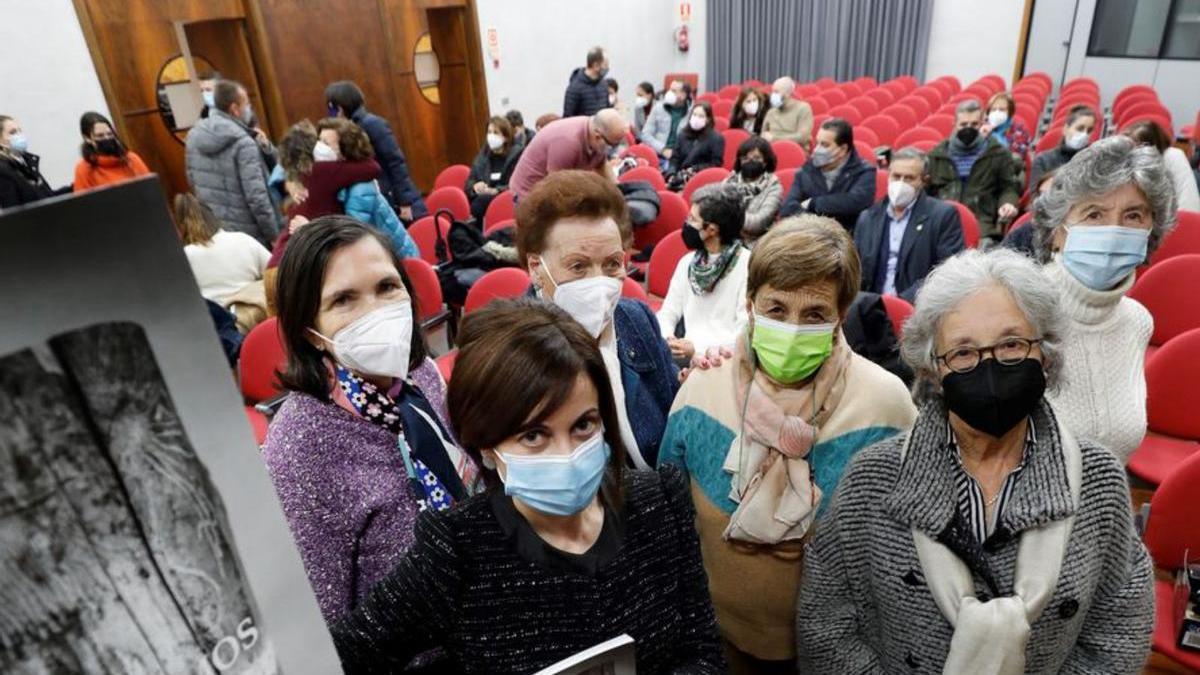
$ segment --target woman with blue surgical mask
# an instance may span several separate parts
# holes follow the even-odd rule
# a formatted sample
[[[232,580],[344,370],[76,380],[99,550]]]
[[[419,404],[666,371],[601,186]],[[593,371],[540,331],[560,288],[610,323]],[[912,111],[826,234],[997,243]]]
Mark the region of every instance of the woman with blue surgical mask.
[[[1070,318],[1060,387],[1046,396],[1075,435],[1095,440],[1127,462],[1146,432],[1144,358],[1154,324],[1146,308],[1126,296],[1134,284],[1136,268],[1145,263],[1175,221],[1176,195],[1160,154],[1154,148],[1137,146],[1131,139],[1121,136],[1103,139],[1082,150],[1056,172],[1051,188],[1035,201],[1033,218],[1035,254],[1045,263],[1045,273],[1060,292],[1061,309]]]
[[[0,209],[10,208],[30,203],[53,196],[55,192],[39,171],[40,157],[29,152],[29,140],[20,124],[15,118],[0,114]],[[69,185],[64,191],[70,191]]]
[[[621,298],[625,277],[625,243],[631,238],[625,201],[612,181],[589,171],[558,171],[541,180],[519,203],[516,214],[518,255],[529,271],[533,292],[561,307],[596,339],[605,363],[618,413],[617,430],[626,445],[632,465],[642,468],[654,466],[668,411],[678,386],[677,372],[653,312],[644,303]]]
[[[415,655],[440,645],[450,672],[500,674],[533,673],[623,633],[635,640],[637,673],[725,673],[685,481],[679,470],[627,471],[607,367],[591,333],[557,306],[534,298],[496,301],[464,318],[449,401],[454,433],[468,453],[480,463],[488,489],[449,512],[425,514],[417,526],[416,542],[407,557],[379,584],[363,606],[332,629],[346,673],[397,672]]]

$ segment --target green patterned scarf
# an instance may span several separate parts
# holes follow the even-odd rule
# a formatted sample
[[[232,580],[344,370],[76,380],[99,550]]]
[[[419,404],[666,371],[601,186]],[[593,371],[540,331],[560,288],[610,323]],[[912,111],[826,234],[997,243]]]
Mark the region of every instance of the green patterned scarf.
[[[699,295],[710,293],[720,280],[732,266],[743,249],[740,241],[735,241],[724,249],[719,255],[711,256],[706,249],[696,251],[688,269],[688,275],[691,286],[694,292]]]

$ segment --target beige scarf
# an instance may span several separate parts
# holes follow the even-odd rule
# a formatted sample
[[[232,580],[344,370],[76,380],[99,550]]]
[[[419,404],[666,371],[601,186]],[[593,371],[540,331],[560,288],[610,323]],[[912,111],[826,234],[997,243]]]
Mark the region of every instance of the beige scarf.
[[[844,392],[846,375],[852,355],[840,330],[835,337],[832,352],[809,385],[799,389],[779,388],[757,381],[746,340],[739,340],[735,356],[739,367],[736,400],[741,412],[740,431],[730,445],[722,468],[731,475],[730,499],[738,504],[724,533],[725,539],[767,545],[801,539],[809,529],[822,495],[814,481],[807,457],[818,438],[820,429],[837,407]]]

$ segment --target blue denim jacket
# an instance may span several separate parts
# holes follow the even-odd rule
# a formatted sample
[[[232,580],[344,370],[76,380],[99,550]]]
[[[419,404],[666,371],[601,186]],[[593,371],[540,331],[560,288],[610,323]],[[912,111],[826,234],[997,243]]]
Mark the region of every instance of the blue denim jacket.
[[[618,304],[613,319],[625,398],[626,413],[641,454],[649,466],[656,466],[659,449],[670,409],[679,386],[678,373],[651,309],[640,301],[622,298]]]

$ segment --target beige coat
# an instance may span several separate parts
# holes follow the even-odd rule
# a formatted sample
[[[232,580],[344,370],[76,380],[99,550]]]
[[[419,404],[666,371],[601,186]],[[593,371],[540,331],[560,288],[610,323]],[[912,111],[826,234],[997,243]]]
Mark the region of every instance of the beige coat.
[[[771,133],[771,140],[790,140],[799,143],[807,152],[810,148],[811,142],[813,119],[812,109],[808,103],[794,99],[789,98],[782,107],[770,109],[766,114],[762,131]]]

